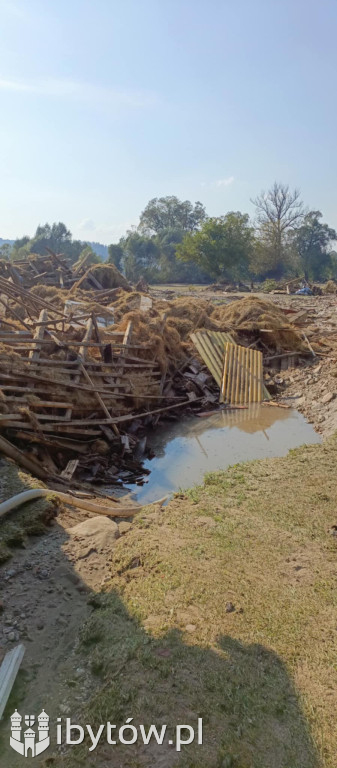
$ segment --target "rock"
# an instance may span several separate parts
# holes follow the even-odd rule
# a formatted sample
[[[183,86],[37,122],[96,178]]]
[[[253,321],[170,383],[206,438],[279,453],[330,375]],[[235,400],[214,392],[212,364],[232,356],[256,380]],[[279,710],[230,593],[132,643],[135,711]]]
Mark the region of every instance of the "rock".
[[[10,642],[15,642],[16,638],[16,634],[13,630],[12,632],[8,633],[7,638]]]
[[[38,570],[37,574],[38,578],[42,580],[50,578],[49,577],[49,573],[47,569],[40,569],[42,570]]]
[[[3,600],[0,600],[0,614],[3,613],[4,609],[4,604]]]
[[[230,601],[229,600],[226,604],[225,609],[226,613],[230,613],[235,611],[235,607],[233,603]]]
[[[42,630],[44,627],[44,622],[42,620],[38,620],[37,624],[36,625],[38,630]]]
[[[75,676],[76,678],[83,677],[85,674],[85,669],[80,667],[78,667],[75,672]]]
[[[186,630],[186,631],[190,632],[194,632],[196,629],[196,625],[192,624],[187,624],[185,628]]]
[[[335,393],[333,392],[327,392],[321,399],[321,401],[323,404],[327,404],[331,402],[335,397]]]
[[[6,579],[10,579],[14,577],[17,573],[17,570],[13,568],[11,569],[9,569],[6,573]]]
[[[119,532],[121,535],[127,533],[132,527],[131,523],[129,523],[125,521],[121,521],[118,526],[119,530]]]

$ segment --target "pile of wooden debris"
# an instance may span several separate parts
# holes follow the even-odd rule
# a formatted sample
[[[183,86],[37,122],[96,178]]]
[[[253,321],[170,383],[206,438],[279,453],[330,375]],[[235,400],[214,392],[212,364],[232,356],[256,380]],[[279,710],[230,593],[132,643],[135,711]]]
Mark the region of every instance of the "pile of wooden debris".
[[[4,309],[0,321],[0,449],[39,478],[76,484],[86,482],[112,484],[120,482],[142,482],[144,471],[141,461],[146,453],[145,428],[157,424],[160,416],[182,408],[202,407],[218,399],[210,390],[216,386],[208,372],[198,379],[202,365],[194,359],[185,361],[170,379],[159,365],[156,355],[156,345],[150,337],[144,341],[133,340],[133,322],[129,319],[123,331],[114,325],[110,308],[103,308],[101,318],[92,309],[92,302],[66,301],[62,311],[59,302],[49,301],[5,278],[0,278],[1,301]],[[205,391],[205,381],[209,381],[211,389]]]
[[[17,265],[8,263],[6,275],[0,273],[0,449],[39,478],[76,485],[86,483],[142,483],[144,475],[142,461],[147,455],[146,430],[157,425],[162,417],[173,419],[180,418],[181,412],[194,413],[218,405],[222,378],[225,342],[232,342],[264,353],[264,358],[311,354],[306,335],[291,324],[281,309],[270,303],[249,297],[223,306],[189,298],[164,301],[132,289],[113,265],[97,265],[86,270],[84,264],[82,277],[69,267],[64,257],[50,252],[46,258],[34,257]],[[259,378],[262,393],[262,369]]]

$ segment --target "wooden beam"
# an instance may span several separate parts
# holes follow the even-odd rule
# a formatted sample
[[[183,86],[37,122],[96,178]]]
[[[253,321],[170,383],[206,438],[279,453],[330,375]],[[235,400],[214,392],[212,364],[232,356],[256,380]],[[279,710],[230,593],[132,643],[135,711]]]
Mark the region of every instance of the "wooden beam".
[[[107,418],[112,418],[107,408],[98,391],[94,389],[94,385],[92,381],[83,364],[81,362],[80,366],[80,370],[85,378],[91,386],[93,394],[98,402],[104,413]],[[116,435],[119,436],[119,431],[116,425],[113,423],[113,429]]]
[[[80,362],[84,361],[86,352],[85,351],[85,345],[87,345],[92,334],[93,328],[93,322],[91,317],[87,322],[86,327],[86,331],[83,338],[83,342],[81,346],[80,345],[79,356]],[[81,370],[79,364],[79,372],[75,375],[74,380],[75,385],[79,384],[81,376]],[[65,415],[66,419],[71,419],[72,409],[68,408]]]
[[[21,643],[7,653],[4,658],[0,668],[0,719],[1,719],[11,692],[25,652],[24,646]]]
[[[40,479],[45,480],[48,478],[47,472],[42,468],[40,463],[27,456],[20,450],[2,436],[0,436],[0,451],[9,458],[14,460],[19,466],[21,466]],[[14,427],[21,426],[21,424],[16,424],[14,421]]]

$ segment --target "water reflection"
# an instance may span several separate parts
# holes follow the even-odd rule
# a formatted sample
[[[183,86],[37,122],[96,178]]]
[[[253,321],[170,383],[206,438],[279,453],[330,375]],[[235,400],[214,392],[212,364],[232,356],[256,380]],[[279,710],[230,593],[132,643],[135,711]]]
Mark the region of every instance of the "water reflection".
[[[206,418],[185,418],[149,435],[148,442],[155,454],[155,458],[146,461],[145,466],[151,470],[148,481],[143,487],[129,486],[141,503],[149,503],[181,488],[190,487],[201,482],[206,472],[223,469],[232,464],[247,460],[285,455],[289,449],[308,443],[320,443],[320,437],[298,412],[292,409],[275,408],[270,406],[252,405],[248,410],[224,411],[217,412]]]

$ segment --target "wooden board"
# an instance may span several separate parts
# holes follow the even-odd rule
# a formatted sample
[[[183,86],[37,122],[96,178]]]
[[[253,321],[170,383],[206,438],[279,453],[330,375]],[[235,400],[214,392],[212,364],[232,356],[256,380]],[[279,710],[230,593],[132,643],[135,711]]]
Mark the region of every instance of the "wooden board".
[[[261,402],[264,398],[263,367],[263,356],[261,352],[227,342],[225,345],[224,360],[224,365],[221,389],[221,400],[226,403],[231,404],[240,404]]]
[[[20,666],[25,652],[24,645],[20,644],[7,653],[0,667],[0,719],[1,719]]]

